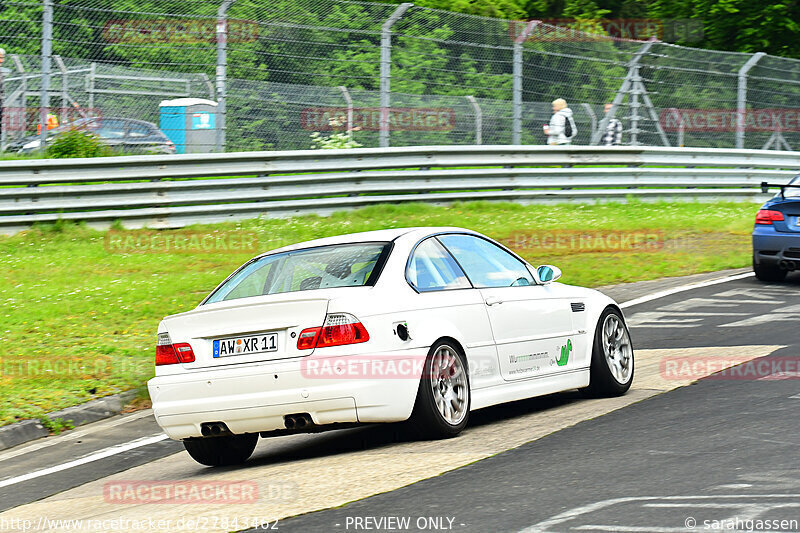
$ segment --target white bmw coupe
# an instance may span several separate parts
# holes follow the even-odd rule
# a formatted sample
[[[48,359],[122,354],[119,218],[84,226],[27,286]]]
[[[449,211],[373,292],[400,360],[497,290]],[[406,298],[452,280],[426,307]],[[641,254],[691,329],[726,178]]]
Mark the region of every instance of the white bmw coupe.
[[[212,466],[242,463],[252,454],[259,436],[324,430],[366,423],[409,421],[414,430],[428,437],[452,437],[466,426],[470,410],[575,388],[594,396],[624,394],[632,384],[634,368],[633,348],[623,315],[613,300],[595,290],[555,283],[561,274],[558,268],[546,265],[535,268],[510,250],[481,234],[461,228],[405,228],[352,234],[306,242],[265,253],[247,262],[218,286],[196,309],[164,318],[157,331],[156,376],[147,383],[157,421],[171,439],[182,440],[189,454],[200,463]]]

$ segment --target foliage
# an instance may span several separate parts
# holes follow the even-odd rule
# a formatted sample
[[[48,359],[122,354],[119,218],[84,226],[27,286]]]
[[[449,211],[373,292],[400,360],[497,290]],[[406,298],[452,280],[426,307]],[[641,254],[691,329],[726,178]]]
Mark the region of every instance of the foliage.
[[[42,416],[39,420],[43,427],[48,430],[52,434],[57,435],[66,430],[74,429],[74,424],[72,420],[65,420],[61,418],[50,419],[48,416]]]
[[[111,148],[104,144],[99,136],[91,133],[75,130],[70,130],[56,136],[54,140],[49,144],[46,150],[46,156],[50,158],[78,158],[99,157],[108,156],[113,154]]]
[[[327,136],[315,131],[310,135],[312,142],[311,149],[344,149],[357,148],[363,146],[352,138],[352,132],[347,132],[335,131]],[[330,125],[333,129],[341,129],[346,119],[334,117],[328,120]]]
[[[361,144],[352,139],[351,135],[347,133],[336,132],[326,136],[318,132],[313,132],[310,136],[312,140],[312,149],[344,149],[357,148],[362,146]]]

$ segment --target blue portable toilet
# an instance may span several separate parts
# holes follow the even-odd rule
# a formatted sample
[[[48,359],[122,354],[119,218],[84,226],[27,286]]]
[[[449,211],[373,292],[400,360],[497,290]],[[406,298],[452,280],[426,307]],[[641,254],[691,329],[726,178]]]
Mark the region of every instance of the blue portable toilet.
[[[213,101],[199,98],[181,98],[170,100],[160,102],[160,118],[159,127],[175,145],[177,153],[206,153],[215,151],[216,143],[217,128],[222,126],[217,119],[217,103]]]

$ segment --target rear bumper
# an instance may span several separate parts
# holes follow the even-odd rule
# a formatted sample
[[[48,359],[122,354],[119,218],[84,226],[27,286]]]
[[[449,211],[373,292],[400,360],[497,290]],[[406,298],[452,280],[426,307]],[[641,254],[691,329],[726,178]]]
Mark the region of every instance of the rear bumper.
[[[337,378],[312,376],[299,360],[288,362],[239,365],[156,377],[147,382],[156,420],[170,438],[177,439],[201,436],[201,424],[208,422],[224,422],[231,431],[236,434],[271,431],[285,428],[284,415],[308,413],[315,424],[320,425],[336,423],[394,422],[408,419],[413,408],[419,383],[419,375],[409,375],[401,378],[363,377]],[[409,366],[418,359],[413,356],[394,353],[390,355],[395,362],[407,360]],[[347,356],[330,359],[345,362]]]
[[[800,233],[781,233],[768,226],[761,227],[757,226],[752,235],[754,261],[756,265],[762,265],[771,267],[778,266],[787,270],[800,269]]]

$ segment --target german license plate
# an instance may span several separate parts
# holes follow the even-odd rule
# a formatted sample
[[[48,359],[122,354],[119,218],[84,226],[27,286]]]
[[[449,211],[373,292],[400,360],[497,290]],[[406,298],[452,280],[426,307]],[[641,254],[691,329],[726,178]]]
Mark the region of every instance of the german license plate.
[[[278,351],[278,335],[275,333],[252,335],[222,339],[213,340],[213,357],[216,358],[228,356],[245,355],[272,352]]]

